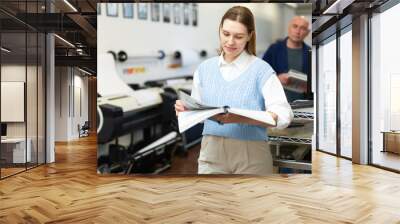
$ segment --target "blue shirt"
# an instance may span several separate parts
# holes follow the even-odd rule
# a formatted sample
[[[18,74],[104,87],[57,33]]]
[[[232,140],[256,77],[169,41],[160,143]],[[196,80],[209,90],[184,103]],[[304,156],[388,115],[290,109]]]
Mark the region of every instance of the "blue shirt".
[[[287,73],[289,70],[288,64],[287,43],[287,36],[284,40],[280,40],[270,46],[263,56],[263,60],[267,62],[275,71],[278,75],[281,73]],[[309,52],[311,48],[303,42],[303,48],[302,46],[303,56],[303,63],[301,72],[307,75],[309,80],[311,78],[310,69],[310,60],[309,56],[310,52]],[[304,94],[296,93],[292,91],[285,90],[285,92],[289,102],[290,102],[296,99],[304,99]]]

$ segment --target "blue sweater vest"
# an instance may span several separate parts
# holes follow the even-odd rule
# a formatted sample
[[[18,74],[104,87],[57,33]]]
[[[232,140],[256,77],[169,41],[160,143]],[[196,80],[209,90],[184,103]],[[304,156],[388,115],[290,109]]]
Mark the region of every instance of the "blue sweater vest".
[[[233,108],[237,108],[261,111],[265,111],[265,104],[262,92],[262,88],[271,75],[275,74],[274,70],[263,60],[256,58],[242,74],[237,78],[231,81],[225,81],[221,74],[218,64],[218,56],[204,61],[199,67],[198,71],[200,83],[201,99],[204,104],[221,107],[226,106]],[[206,120],[204,124],[203,135],[209,135],[220,136],[243,140],[255,140],[259,141],[268,139],[266,128],[258,126],[243,124],[238,124],[234,123],[221,125],[214,121]]]

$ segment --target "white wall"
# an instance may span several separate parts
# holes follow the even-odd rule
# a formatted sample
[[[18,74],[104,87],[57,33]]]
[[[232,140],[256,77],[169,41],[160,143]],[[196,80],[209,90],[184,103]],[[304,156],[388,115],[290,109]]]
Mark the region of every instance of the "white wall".
[[[89,103],[88,99],[89,101],[88,95],[89,97],[88,84],[88,77],[86,76],[82,76],[76,75],[75,78],[75,86],[81,88],[81,103],[82,109],[81,107],[82,113],[82,115],[78,117],[80,118],[79,122],[83,124],[86,121],[88,121],[88,116],[89,110],[88,112]]]
[[[31,72],[33,68],[32,66],[28,66],[15,64],[10,64],[8,65],[2,65],[1,68],[1,80],[4,81],[15,81],[26,82],[25,75],[26,77],[26,71]],[[26,122],[10,122],[8,123],[7,124],[7,136],[10,137],[24,137],[25,135]],[[7,108],[1,108],[1,110],[7,110]]]
[[[83,125],[84,122],[88,120],[88,78],[82,76],[83,74],[77,69],[69,67],[56,67],[55,96],[55,114],[56,126],[55,141],[67,141],[79,138],[78,137],[78,124]],[[80,113],[80,105],[83,113]]]
[[[217,55],[217,51],[219,44],[218,34],[219,22],[226,10],[235,5],[243,5],[249,8],[253,12],[256,22],[256,27],[257,55],[262,56],[268,46],[277,40],[287,35],[287,26],[289,21],[296,13],[296,9],[285,4],[271,3],[242,3],[238,4],[230,3],[198,3],[198,27],[173,24],[173,20],[169,23],[164,23],[161,18],[159,22],[152,22],[150,12],[147,20],[139,20],[137,16],[137,4],[134,4],[134,19],[123,18],[121,3],[119,6],[119,17],[110,17],[106,16],[106,3],[101,4],[101,15],[98,16],[98,54],[105,53],[110,50],[116,52],[123,50],[130,56],[137,56],[153,54],[160,50],[170,54],[177,50],[197,51],[206,50],[211,57]],[[121,75],[123,80],[129,83],[142,83],[147,80],[164,78],[183,75],[192,75],[195,69],[201,60],[178,69],[171,69],[167,68],[170,58],[168,58],[161,62],[158,60],[148,60],[144,61],[132,60],[122,63],[117,63],[117,70]],[[129,75],[122,75],[124,68],[145,66],[146,70],[143,74]],[[311,21],[311,4],[308,4],[310,9],[307,18]],[[307,43],[311,44],[311,38],[310,36]]]
[[[72,136],[76,137],[77,136],[79,135],[77,127],[78,123],[81,127],[83,125],[85,121],[88,121],[88,106],[89,108],[88,99],[88,77],[86,76],[81,76],[81,74],[84,74],[76,70],[75,69],[74,82],[73,81],[74,89],[74,93],[73,91],[74,96],[72,96],[74,99],[74,106],[73,111],[74,109],[72,124],[73,129],[72,130]]]
[[[33,77],[29,77],[32,73],[36,75],[36,66],[29,66],[14,64],[10,64],[6,65],[1,65],[1,81],[20,82],[24,82],[26,85],[26,73],[29,75],[28,77],[29,85],[36,85],[36,81],[31,80]],[[32,106],[27,111],[27,119],[29,123],[28,128],[28,137],[30,137],[29,134],[36,130],[36,121],[37,117],[35,112],[37,106],[36,104],[36,88],[27,88],[27,106]],[[8,122],[7,129],[7,133],[8,137],[25,137],[25,130],[26,122]],[[8,110],[11,108],[1,108],[1,110]],[[33,105],[29,105],[33,102],[35,102]],[[21,109],[24,110],[24,108]]]
[[[44,126],[45,124],[43,111],[44,107],[44,94],[45,90],[43,88],[44,83],[43,81],[44,75],[40,66],[25,65],[17,64],[3,64],[1,67],[1,78],[2,82],[23,82],[26,88],[26,98],[22,96],[20,104],[22,103],[19,108],[5,107],[1,107],[2,112],[12,113],[16,113],[15,110],[19,110],[18,113],[24,118],[19,122],[7,122],[7,137],[13,138],[14,137],[20,138],[26,135],[30,142],[32,160],[30,161],[36,162],[36,158],[39,158],[39,163],[44,163],[44,133],[45,135]],[[18,92],[24,96],[24,88]],[[2,98],[7,98],[7,95],[2,95]],[[4,94],[5,89],[2,89],[2,94]],[[26,119],[23,117],[26,111]],[[37,152],[40,155],[37,157]]]
[[[68,67],[56,67],[55,70],[55,141],[67,141],[67,121],[66,117],[68,117],[68,83],[69,85],[68,78]]]

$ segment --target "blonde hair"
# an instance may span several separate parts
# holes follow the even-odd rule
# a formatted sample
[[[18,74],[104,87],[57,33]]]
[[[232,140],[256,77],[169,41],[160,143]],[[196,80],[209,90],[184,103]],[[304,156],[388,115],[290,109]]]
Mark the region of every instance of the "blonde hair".
[[[246,27],[249,34],[250,35],[251,35],[250,39],[246,44],[245,49],[248,53],[252,55],[256,55],[256,41],[255,26],[254,17],[252,13],[248,8],[241,6],[234,6],[227,11],[222,18],[220,23],[219,30],[220,31],[222,27],[225,20],[228,19],[234,21],[240,22],[242,24]],[[222,47],[219,48],[220,55],[223,51]]]

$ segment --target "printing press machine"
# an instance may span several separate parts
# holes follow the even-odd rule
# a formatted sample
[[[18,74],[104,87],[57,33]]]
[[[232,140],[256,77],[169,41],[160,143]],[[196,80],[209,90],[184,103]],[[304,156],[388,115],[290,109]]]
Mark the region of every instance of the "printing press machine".
[[[162,87],[172,89],[171,91],[177,94],[180,90],[190,95],[191,94],[192,82],[193,76],[184,76],[182,77],[171,78],[165,79],[153,80],[145,82],[145,86],[150,87]],[[182,151],[185,155],[189,149],[195,145],[200,143],[202,138],[203,123],[199,123],[183,133],[181,134],[182,140]]]
[[[186,91],[190,91],[191,85],[191,79],[183,79],[184,81],[174,81],[168,80],[168,84],[164,83],[158,87],[150,87],[136,90],[132,94],[98,97],[97,103],[98,107],[97,114],[98,112],[98,147],[109,153],[104,155],[98,156],[98,173],[123,173],[127,174],[136,173],[159,173],[170,167],[175,153],[186,154],[188,149],[194,145],[200,142],[202,127],[198,127],[190,132],[182,134],[178,134],[178,128],[174,105],[177,98],[177,92],[181,90]],[[119,137],[126,135],[131,135],[131,142],[129,146],[122,146],[119,142]],[[143,136],[142,140],[138,142],[133,142],[134,131],[143,130]]]

